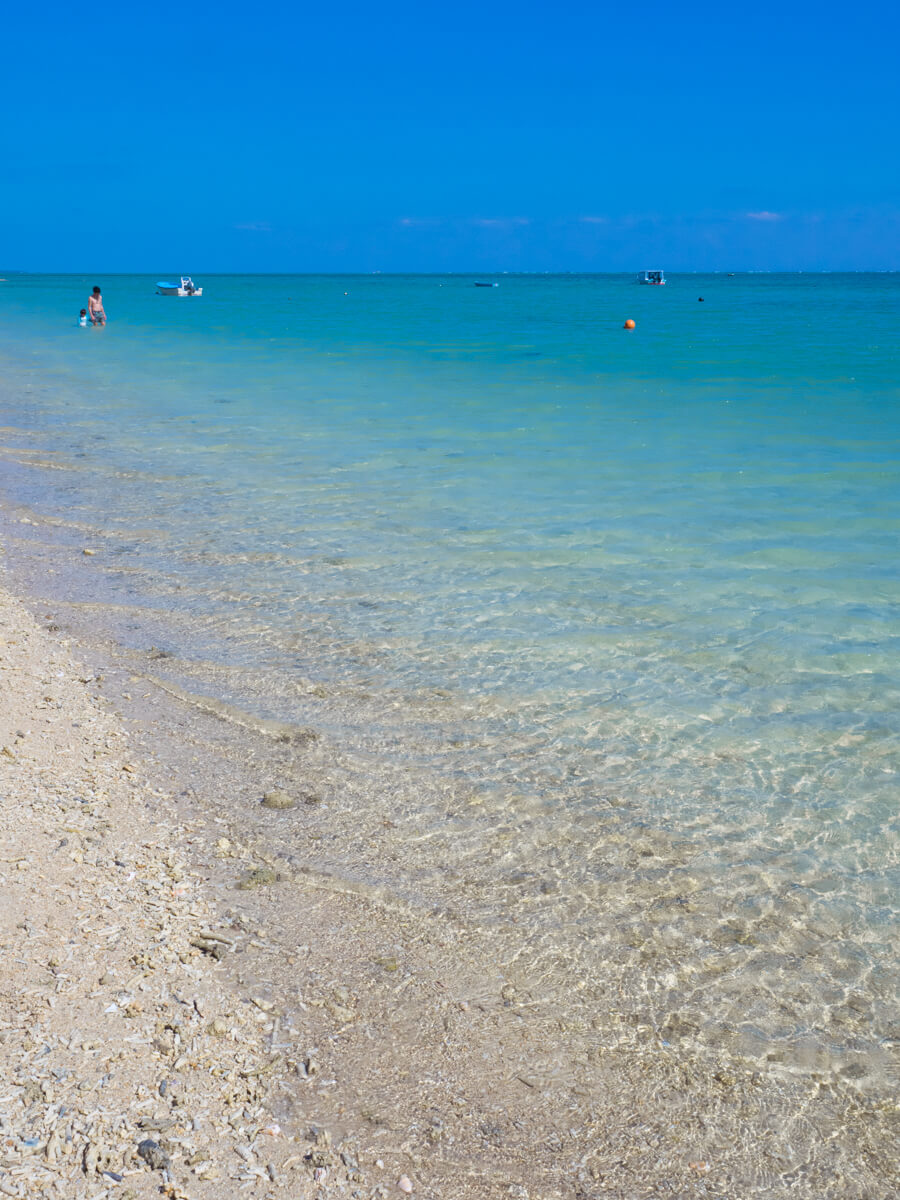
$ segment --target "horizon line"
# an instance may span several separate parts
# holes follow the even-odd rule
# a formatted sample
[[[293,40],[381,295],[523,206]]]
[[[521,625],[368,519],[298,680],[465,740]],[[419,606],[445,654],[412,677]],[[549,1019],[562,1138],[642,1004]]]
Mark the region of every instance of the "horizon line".
[[[278,271],[256,270],[199,270],[194,273],[208,277],[264,276],[269,277],[334,277],[338,278],[381,277],[412,277],[527,276],[627,276],[640,273],[644,269],[594,270],[560,269],[515,270],[514,269],[464,269],[449,271],[425,270],[366,270],[344,271],[317,270]],[[699,275],[723,275],[727,276],[780,274],[784,275],[861,274],[899,274],[899,266],[894,268],[801,268],[687,269],[665,270],[666,276]],[[143,275],[150,276],[152,272],[145,270],[61,270],[14,268],[0,268],[0,283],[3,275],[18,276],[53,276],[76,277],[96,275],[118,277]]]

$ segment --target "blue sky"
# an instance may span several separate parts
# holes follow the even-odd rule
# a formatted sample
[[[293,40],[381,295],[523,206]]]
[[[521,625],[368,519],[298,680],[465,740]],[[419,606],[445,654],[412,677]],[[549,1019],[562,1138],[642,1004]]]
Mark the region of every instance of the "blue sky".
[[[52,0],[27,13],[21,4],[4,18],[6,114],[0,138],[1,269],[176,272],[257,271],[635,270],[651,264],[681,270],[900,268],[900,157],[898,151],[900,18],[896,6],[816,4],[531,3],[347,3],[339,7],[281,3],[193,3],[95,7]]]

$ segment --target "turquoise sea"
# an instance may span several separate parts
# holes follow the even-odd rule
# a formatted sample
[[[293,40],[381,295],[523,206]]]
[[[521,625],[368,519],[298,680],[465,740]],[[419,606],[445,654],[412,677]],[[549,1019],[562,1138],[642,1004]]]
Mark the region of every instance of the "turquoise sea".
[[[342,870],[430,907],[445,905],[507,952],[530,955],[534,977],[573,1009],[614,995],[660,1033],[882,1095],[897,1086],[900,724],[900,407],[898,403],[900,275],[674,275],[666,288],[639,287],[628,276],[496,276],[490,289],[465,276],[204,276],[201,299],[157,297],[152,277],[8,276],[0,286],[0,489],[9,559],[42,595],[72,604],[136,652],[165,649],[155,674],[254,716],[316,729],[371,781],[347,821],[392,816],[409,834],[381,858],[346,849]],[[108,327],[80,329],[76,319],[93,283],[102,284]]]

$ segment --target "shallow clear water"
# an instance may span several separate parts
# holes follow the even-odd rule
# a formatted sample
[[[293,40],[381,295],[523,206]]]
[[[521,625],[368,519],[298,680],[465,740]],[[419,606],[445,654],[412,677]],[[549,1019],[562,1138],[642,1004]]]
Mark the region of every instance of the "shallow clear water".
[[[642,288],[622,276],[505,276],[490,290],[465,277],[208,277],[201,300],[157,297],[144,277],[103,280],[107,328],[77,328],[92,279],[13,276],[0,285],[4,494],[10,510],[53,521],[57,540],[102,551],[47,587],[98,610],[118,637],[140,649],[164,645],[168,679],[264,717],[316,728],[363,760],[373,780],[404,772],[395,803],[420,836],[370,872],[456,906],[471,922],[526,941],[561,994],[573,972],[593,1000],[612,985],[652,1011],[656,1025],[721,1041],[740,1052],[888,1085],[897,1044],[900,711],[898,310],[900,276],[675,276],[666,289]]]

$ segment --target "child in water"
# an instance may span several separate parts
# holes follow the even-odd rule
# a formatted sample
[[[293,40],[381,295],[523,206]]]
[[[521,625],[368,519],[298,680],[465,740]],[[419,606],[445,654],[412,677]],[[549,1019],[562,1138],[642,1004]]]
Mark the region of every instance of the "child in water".
[[[86,309],[81,309],[79,317],[79,325],[86,328],[87,322],[87,313]]]

